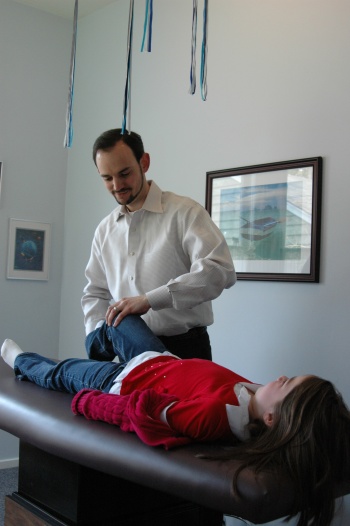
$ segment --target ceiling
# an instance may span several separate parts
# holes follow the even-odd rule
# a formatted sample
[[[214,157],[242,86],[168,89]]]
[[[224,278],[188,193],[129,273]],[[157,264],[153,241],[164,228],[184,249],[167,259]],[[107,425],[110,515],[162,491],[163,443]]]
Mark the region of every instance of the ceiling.
[[[40,9],[49,13],[73,20],[75,0],[12,0],[21,4]],[[79,0],[78,7],[78,14],[79,18],[87,15],[99,9],[115,2],[117,0]]]

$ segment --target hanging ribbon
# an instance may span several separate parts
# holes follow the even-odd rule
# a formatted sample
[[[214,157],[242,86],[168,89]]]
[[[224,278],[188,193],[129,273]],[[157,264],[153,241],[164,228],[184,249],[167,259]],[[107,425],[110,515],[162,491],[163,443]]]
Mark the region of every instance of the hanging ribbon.
[[[207,95],[207,45],[208,23],[208,0],[204,0],[203,19],[203,32],[201,54],[201,65],[200,74],[201,94],[202,100],[206,101]],[[190,83],[189,93],[194,94],[196,90],[196,45],[197,23],[197,0],[193,0],[192,32],[191,53]]]
[[[191,57],[190,80],[190,86],[189,93],[194,94],[196,90],[196,45],[197,23],[197,4],[198,0],[193,0],[193,7],[192,26],[192,30],[191,53]]]
[[[125,88],[124,94],[123,115],[122,129],[121,133],[124,134],[126,130],[126,121],[128,115],[128,126],[129,132],[131,128],[130,124],[131,120],[130,114],[131,98],[131,81],[132,45],[133,26],[134,12],[134,0],[130,0],[130,2],[128,32],[127,60],[127,72]],[[128,105],[129,107],[129,113],[128,110]]]
[[[207,44],[208,22],[208,0],[204,0],[203,21],[203,37],[202,41],[201,62],[201,74],[200,78],[201,88],[201,96],[203,101],[205,101],[207,97]]]
[[[75,68],[76,48],[77,31],[78,9],[78,0],[75,0],[74,15],[73,30],[72,47],[71,52],[70,75],[69,92],[67,108],[66,117],[66,129],[64,141],[64,148],[70,148],[72,144],[73,136],[73,125],[72,121],[73,109],[74,85]]]
[[[147,51],[151,53],[152,41],[152,34],[153,12],[153,0],[146,0],[146,7],[145,14],[144,27],[142,43],[141,48],[141,52],[143,52],[147,33],[148,33],[147,46]]]

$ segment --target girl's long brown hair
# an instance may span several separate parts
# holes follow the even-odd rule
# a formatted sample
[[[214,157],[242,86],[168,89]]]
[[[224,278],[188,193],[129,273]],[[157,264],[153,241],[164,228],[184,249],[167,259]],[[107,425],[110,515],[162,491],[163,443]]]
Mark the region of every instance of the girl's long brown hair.
[[[335,489],[337,484],[350,479],[350,413],[341,396],[330,382],[314,376],[310,376],[292,390],[286,398],[275,407],[274,423],[256,438],[245,444],[233,449],[225,458],[233,458],[243,460],[233,480],[235,491],[239,492],[237,483],[240,472],[247,467],[253,468],[256,472],[267,471],[280,472],[281,468],[286,471],[293,483],[295,494],[294,506],[290,517],[300,512],[298,526],[330,526],[334,512]]]

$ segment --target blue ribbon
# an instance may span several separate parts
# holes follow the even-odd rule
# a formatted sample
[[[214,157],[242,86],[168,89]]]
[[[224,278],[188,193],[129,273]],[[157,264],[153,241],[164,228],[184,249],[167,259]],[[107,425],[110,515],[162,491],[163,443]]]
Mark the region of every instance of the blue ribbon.
[[[131,104],[131,73],[132,51],[132,39],[133,31],[134,9],[134,0],[130,0],[129,18],[128,35],[128,41],[127,64],[127,72],[125,88],[124,95],[123,114],[122,129],[121,134],[124,134],[126,130],[126,123],[128,112],[128,106],[130,106],[129,101]],[[129,113],[129,130],[131,129],[130,122],[130,110]]]
[[[189,93],[194,94],[196,90],[196,44],[197,22],[197,0],[193,0],[193,4],[192,27],[192,31],[191,52],[191,56],[190,79],[190,86]]]
[[[205,101],[207,97],[207,44],[208,22],[208,0],[204,0],[203,17],[203,32],[201,54],[200,82],[201,88],[201,98]],[[193,0],[192,30],[191,55],[190,82],[189,94],[194,94],[196,90],[196,45],[197,23],[197,0]]]
[[[144,50],[145,42],[147,33],[148,31],[147,47],[147,51],[151,53],[152,41],[152,35],[153,13],[153,0],[146,0],[145,16],[144,25],[143,37],[142,41],[141,50],[142,53]]]
[[[76,50],[77,29],[78,11],[78,0],[75,0],[74,14],[73,31],[72,45],[71,52],[70,75],[69,92],[66,115],[66,130],[64,140],[64,148],[70,148],[72,144],[73,138],[73,109],[74,87],[75,68]]]
[[[201,88],[201,96],[203,101],[205,101],[207,97],[207,43],[208,21],[208,0],[204,0],[203,21],[203,34],[201,56],[201,74],[200,78]]]

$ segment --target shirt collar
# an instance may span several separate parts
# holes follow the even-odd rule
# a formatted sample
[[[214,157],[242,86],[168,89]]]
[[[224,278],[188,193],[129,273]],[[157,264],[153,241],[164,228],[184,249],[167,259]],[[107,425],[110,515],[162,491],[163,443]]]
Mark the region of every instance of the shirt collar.
[[[250,434],[247,428],[249,421],[249,415],[248,408],[251,396],[249,393],[247,387],[251,391],[255,393],[260,386],[259,384],[252,384],[244,382],[240,382],[233,387],[238,400],[239,405],[237,406],[226,404],[226,409],[230,428],[232,432],[239,440],[244,441],[250,438]]]
[[[159,213],[163,213],[162,199],[162,191],[154,181],[150,180],[146,182],[151,186],[141,209],[142,210],[146,210],[150,212]],[[120,205],[116,210],[116,216],[117,214],[116,221],[117,221],[123,216],[127,214],[127,210],[124,205]]]

